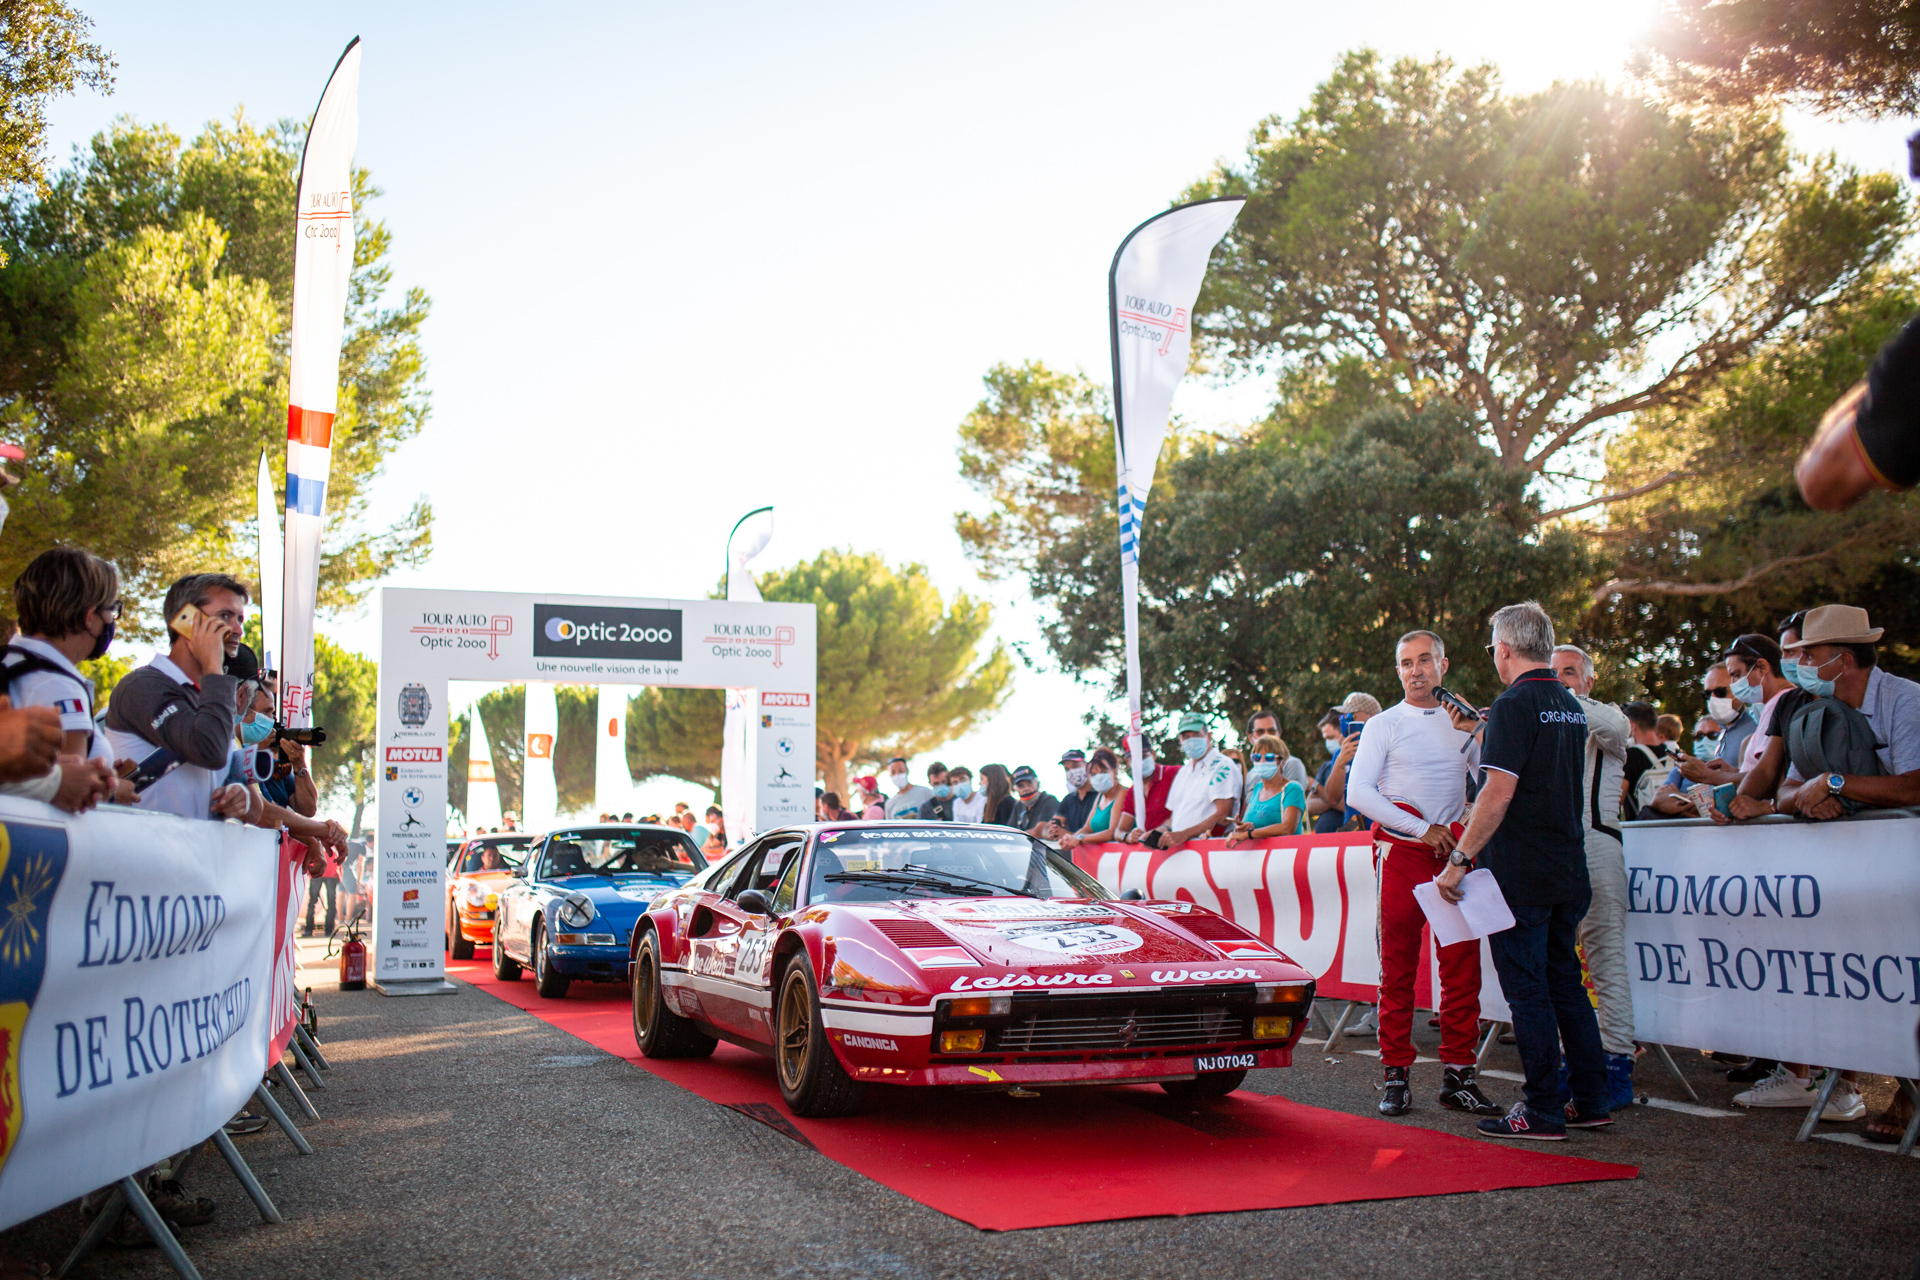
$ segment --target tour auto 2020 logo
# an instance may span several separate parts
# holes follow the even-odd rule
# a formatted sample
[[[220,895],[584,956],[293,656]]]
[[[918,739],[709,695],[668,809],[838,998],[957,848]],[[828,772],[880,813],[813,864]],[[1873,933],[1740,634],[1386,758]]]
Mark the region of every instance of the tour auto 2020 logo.
[[[534,604],[534,655],[540,657],[581,657],[678,661],[682,659],[681,610],[572,605]]]

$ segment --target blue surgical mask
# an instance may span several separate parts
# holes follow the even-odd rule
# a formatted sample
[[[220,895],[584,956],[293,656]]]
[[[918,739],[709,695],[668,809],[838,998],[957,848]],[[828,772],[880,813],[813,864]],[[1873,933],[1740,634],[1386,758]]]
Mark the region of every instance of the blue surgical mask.
[[[1336,738],[1323,738],[1323,742],[1327,753],[1331,756],[1337,755],[1341,744],[1340,740]]]
[[[936,798],[943,799],[948,798],[951,794],[952,788],[947,784],[934,785],[932,789]]]
[[[1730,691],[1734,698],[1749,705],[1763,704],[1766,699],[1761,689],[1749,682],[1746,678],[1742,677],[1731,682]]]
[[[1278,764],[1274,762],[1263,762],[1254,765],[1249,769],[1248,776],[1250,780],[1263,782],[1275,776],[1279,768]]]
[[[1781,664],[1781,673],[1783,678],[1791,684],[1798,685],[1798,680],[1797,672],[1800,664],[1797,659],[1790,657],[1784,657]]]
[[[248,745],[256,745],[270,736],[273,730],[273,721],[264,716],[256,716],[253,720],[242,722],[239,726],[239,736],[242,743]]]
[[[1203,735],[1189,738],[1183,738],[1180,743],[1180,747],[1183,754],[1188,760],[1197,760],[1206,754],[1209,749],[1209,742]]]
[[[960,798],[968,798],[974,793],[974,784],[970,780],[955,784],[954,788]]]
[[[1830,697],[1834,696],[1836,684],[1833,679],[1823,679],[1818,675],[1819,667],[1809,661],[1798,664],[1796,677],[1801,687],[1807,692],[1818,698]]]
[[[1088,781],[1095,790],[1103,793],[1112,787],[1114,780],[1114,775],[1110,773],[1094,773],[1089,775]]]

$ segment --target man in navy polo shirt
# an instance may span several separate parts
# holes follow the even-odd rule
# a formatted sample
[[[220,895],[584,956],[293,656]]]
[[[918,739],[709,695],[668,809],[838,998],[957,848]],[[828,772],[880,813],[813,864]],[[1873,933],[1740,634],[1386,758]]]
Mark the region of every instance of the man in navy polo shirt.
[[[1564,1141],[1568,1127],[1599,1127],[1611,1123],[1606,1067],[1597,1020],[1582,983],[1575,941],[1590,898],[1580,807],[1587,731],[1584,711],[1549,668],[1555,643],[1551,620],[1535,601],[1502,608],[1493,615],[1491,654],[1506,690],[1488,712],[1481,758],[1485,776],[1469,824],[1437,882],[1444,897],[1460,901],[1459,883],[1477,857],[1492,871],[1517,923],[1489,940],[1525,1072],[1524,1099],[1502,1117],[1479,1120],[1479,1130],[1494,1136]],[[1567,1102],[1558,1078],[1563,1044],[1573,1099]]]

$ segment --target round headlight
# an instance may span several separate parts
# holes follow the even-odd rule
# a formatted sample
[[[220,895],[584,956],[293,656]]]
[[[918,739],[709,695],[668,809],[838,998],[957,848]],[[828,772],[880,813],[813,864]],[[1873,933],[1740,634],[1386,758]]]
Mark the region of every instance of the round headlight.
[[[583,928],[592,922],[596,914],[593,902],[584,894],[574,893],[563,899],[558,908],[558,912],[561,922],[573,928]]]
[[[485,888],[479,883],[470,881],[465,886],[463,895],[468,906],[476,909],[484,907],[488,895]]]

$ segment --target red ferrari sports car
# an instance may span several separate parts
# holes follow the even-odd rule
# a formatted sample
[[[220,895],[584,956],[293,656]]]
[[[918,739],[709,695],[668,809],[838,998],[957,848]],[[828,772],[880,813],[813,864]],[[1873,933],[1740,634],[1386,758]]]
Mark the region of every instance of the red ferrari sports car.
[[[1156,1082],[1175,1095],[1209,1097],[1231,1092],[1251,1068],[1288,1066],[1314,996],[1312,976],[1239,925],[1187,902],[1117,901],[1064,855],[1014,829],[928,822],[870,822],[786,827],[761,836],[683,887],[657,896],[631,933],[630,968],[635,1038],[647,1057],[705,1056],[721,1038],[771,1055],[787,1104],[800,1116],[838,1116],[857,1111],[865,1083],[1016,1090],[1037,1086]]]

